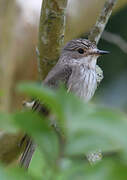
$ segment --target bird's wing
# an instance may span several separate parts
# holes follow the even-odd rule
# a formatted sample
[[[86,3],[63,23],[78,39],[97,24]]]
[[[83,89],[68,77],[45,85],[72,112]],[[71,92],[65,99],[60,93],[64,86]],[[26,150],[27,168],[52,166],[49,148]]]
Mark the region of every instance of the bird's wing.
[[[69,88],[67,84],[72,72],[72,68],[70,66],[66,65],[65,65],[61,67],[60,65],[56,65],[49,73],[45,80],[44,81],[44,85],[45,85],[51,88],[58,88],[58,87],[61,81],[69,90]],[[28,168],[33,154],[35,150],[35,145],[31,138],[29,136],[28,138],[28,142],[24,151],[20,160],[20,162],[21,166],[22,166],[27,169]],[[32,108],[34,112],[35,111],[40,112],[46,115],[48,115],[48,111],[43,105],[42,106],[38,100],[36,100]]]
[[[57,64],[49,73],[46,78],[43,82],[43,84],[49,87],[50,88],[57,89],[59,87],[60,83],[64,84],[67,89],[67,92],[69,92],[71,87],[68,84],[69,79],[72,73],[72,67],[71,67],[68,65],[61,66]],[[40,104],[39,100],[36,100],[32,108],[34,111],[41,112],[42,114],[47,116],[49,113],[47,109],[44,105]]]
[[[68,65],[60,66],[61,65],[56,65],[49,73],[45,80],[44,79],[44,84],[49,87],[52,88],[56,88],[54,89],[58,88],[59,84],[62,83],[67,87],[65,88],[69,88],[67,86],[67,84],[72,72],[72,68]]]
[[[49,73],[46,78],[43,82],[43,84],[51,88],[55,89],[59,87],[60,83],[63,83],[67,89],[67,91],[68,93],[70,89],[70,85],[68,85],[68,82],[70,77],[72,73],[72,67],[71,67],[67,65],[65,65],[61,67],[61,66],[57,64]],[[34,111],[41,112],[42,114],[47,116],[49,113],[47,109],[46,109],[44,105],[40,104],[39,100],[36,100],[34,103],[32,108]]]

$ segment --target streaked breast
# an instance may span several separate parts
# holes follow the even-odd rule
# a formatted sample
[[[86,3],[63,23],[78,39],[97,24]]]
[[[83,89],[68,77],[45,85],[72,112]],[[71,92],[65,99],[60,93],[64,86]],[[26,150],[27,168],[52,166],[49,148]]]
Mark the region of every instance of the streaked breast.
[[[93,96],[97,87],[97,80],[96,71],[93,69],[91,69],[84,67],[81,66],[80,68],[78,67],[73,70],[71,77],[69,81],[69,85],[70,91],[74,92],[76,95],[84,99],[85,102],[88,102]]]

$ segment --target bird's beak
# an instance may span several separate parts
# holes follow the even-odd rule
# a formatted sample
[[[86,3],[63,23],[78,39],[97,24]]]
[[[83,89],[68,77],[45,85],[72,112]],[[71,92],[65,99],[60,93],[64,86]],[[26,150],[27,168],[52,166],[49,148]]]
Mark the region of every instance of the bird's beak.
[[[96,48],[95,54],[99,55],[103,55],[111,53],[109,51],[105,51],[97,49]]]

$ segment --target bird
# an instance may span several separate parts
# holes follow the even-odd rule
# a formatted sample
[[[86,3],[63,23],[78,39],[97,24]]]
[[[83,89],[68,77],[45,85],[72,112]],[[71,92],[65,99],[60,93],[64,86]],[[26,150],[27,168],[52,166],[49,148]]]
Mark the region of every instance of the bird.
[[[56,89],[60,87],[61,81],[65,86],[67,92],[71,92],[86,102],[90,101],[93,96],[98,85],[103,78],[103,72],[97,64],[97,59],[102,55],[110,53],[108,51],[100,50],[97,47],[95,43],[90,41],[91,40],[85,39],[80,38],[78,39],[74,39],[68,42],[63,48],[60,56],[57,63],[56,64],[51,70],[46,77],[43,82],[43,85],[47,86],[52,89]],[[20,161],[21,165],[25,167],[26,168],[28,168],[30,162],[36,146],[33,142],[31,138],[29,138],[27,145],[23,154]],[[32,109],[36,111],[41,112],[42,111],[47,113],[43,107],[39,102],[38,100],[33,103]]]

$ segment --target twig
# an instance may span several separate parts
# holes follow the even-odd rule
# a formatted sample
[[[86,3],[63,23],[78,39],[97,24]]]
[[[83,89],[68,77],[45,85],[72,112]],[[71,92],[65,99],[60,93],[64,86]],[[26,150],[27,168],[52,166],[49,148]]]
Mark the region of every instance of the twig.
[[[127,53],[127,43],[122,37],[117,34],[112,33],[110,32],[104,31],[102,35],[102,39],[106,40],[107,42],[112,43],[119,47],[124,53]]]
[[[100,14],[98,18],[96,23],[93,28],[92,28],[88,37],[88,39],[96,43],[97,45],[99,41],[103,32],[108,21],[111,15],[113,8],[115,5],[117,1],[118,0],[106,0],[106,1],[103,8],[102,9]],[[96,66],[96,70],[98,79],[100,80],[98,84],[100,83],[103,78],[103,71],[102,71],[100,67],[98,68],[97,64]],[[100,78],[101,76],[102,78]]]
[[[101,36],[108,21],[111,15],[113,8],[115,5],[117,1],[118,0],[106,0],[106,1],[102,10],[95,25],[91,31],[89,37],[88,36],[89,40],[94,41],[97,45],[99,41]]]

